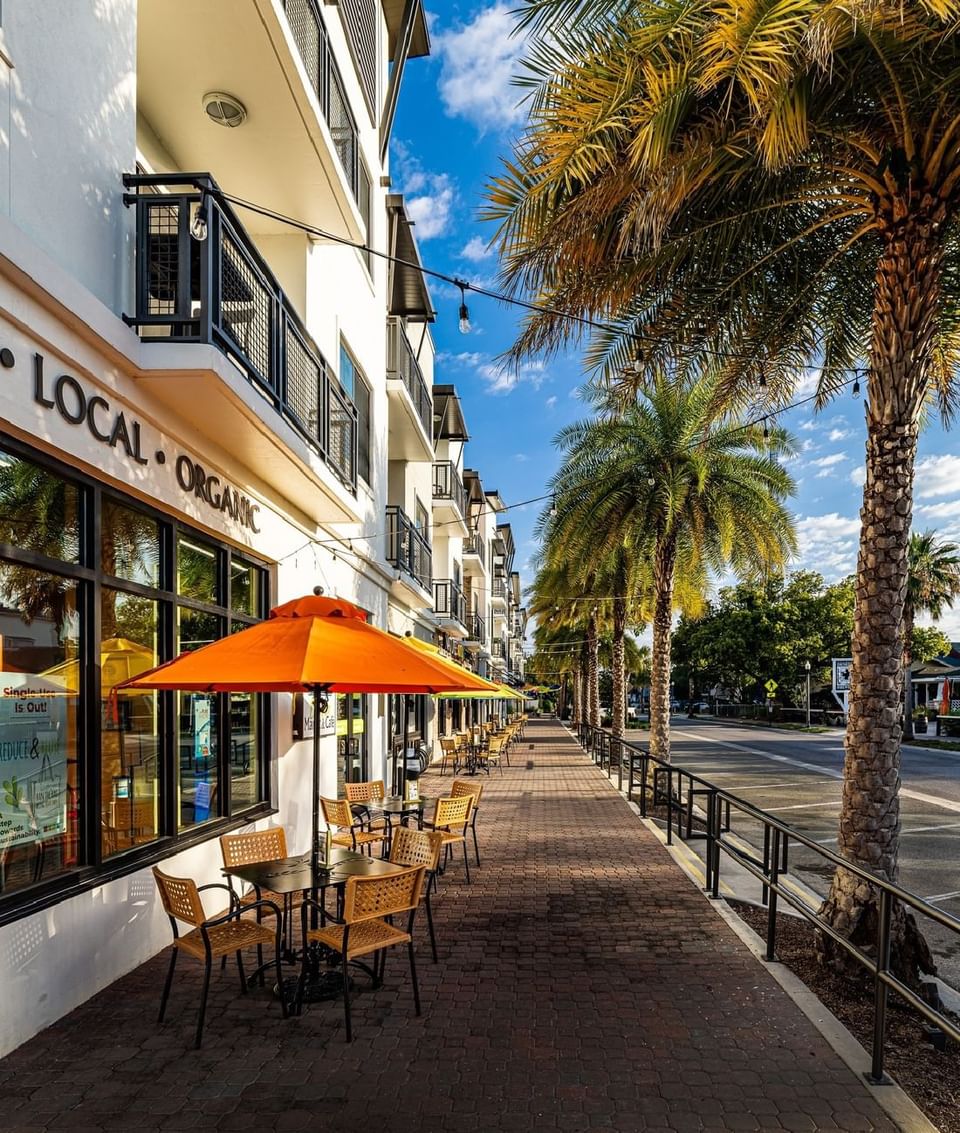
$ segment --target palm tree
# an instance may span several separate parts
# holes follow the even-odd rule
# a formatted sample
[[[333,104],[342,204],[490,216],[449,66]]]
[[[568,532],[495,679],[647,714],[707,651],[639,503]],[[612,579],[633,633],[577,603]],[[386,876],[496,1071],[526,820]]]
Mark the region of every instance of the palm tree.
[[[729,569],[746,576],[781,566],[795,547],[792,518],[783,503],[794,484],[778,458],[793,451],[789,436],[779,428],[765,436],[759,427],[716,416],[717,382],[712,375],[692,379],[664,377],[620,414],[571,424],[558,435],[565,459],[552,484],[560,510],[551,530],[553,552],[574,571],[616,574],[622,560],[633,564],[619,582],[627,595],[639,593],[638,578],[645,576],[649,586],[653,629],[649,750],[660,759],[670,759],[671,625],[678,597],[688,611],[702,597],[708,572]],[[682,580],[682,593],[674,592],[677,579]]]
[[[759,399],[772,408],[786,402],[800,366],[818,366],[821,403],[849,384],[854,367],[866,371],[867,446],[844,784],[838,844],[842,856],[895,881],[898,855],[903,622],[918,424],[928,398],[938,397],[945,420],[952,415],[960,340],[960,83],[960,1],[949,0],[783,0],[761,5],[704,0],[528,0],[531,124],[504,173],[491,187],[491,214],[500,220],[506,280],[541,302],[515,347],[518,354],[557,347],[582,326],[551,313],[559,310],[615,324],[594,337],[589,357],[600,381],[628,391],[679,356],[689,364],[723,363],[726,390],[742,392],[749,374]],[[878,891],[839,868],[824,912],[836,930],[869,949],[878,910]],[[898,910],[891,962],[907,977],[925,959],[911,921]]]
[[[907,592],[904,607],[904,655],[903,659],[905,678],[904,713],[904,733],[906,737],[912,736],[912,684],[910,675],[912,662],[912,642],[915,619],[918,614],[927,614],[937,621],[960,594],[960,545],[939,540],[935,530],[911,533],[908,551],[908,571]]]

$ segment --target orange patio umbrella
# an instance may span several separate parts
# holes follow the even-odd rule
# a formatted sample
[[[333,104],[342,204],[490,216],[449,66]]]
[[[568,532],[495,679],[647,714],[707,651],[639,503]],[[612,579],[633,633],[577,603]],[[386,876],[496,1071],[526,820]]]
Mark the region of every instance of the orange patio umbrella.
[[[486,682],[465,670],[456,673],[451,666],[410,647],[406,642],[368,623],[366,612],[347,601],[315,594],[296,599],[271,609],[269,619],[126,680],[118,687],[213,692],[313,692],[317,700],[326,693],[385,693],[426,694],[460,688],[466,690],[485,688]],[[319,855],[319,729],[313,729],[313,849],[315,865]]]

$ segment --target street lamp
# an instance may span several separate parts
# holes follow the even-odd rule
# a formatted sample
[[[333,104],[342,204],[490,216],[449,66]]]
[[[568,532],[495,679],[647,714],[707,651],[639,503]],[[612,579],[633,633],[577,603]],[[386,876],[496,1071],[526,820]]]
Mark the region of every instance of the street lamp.
[[[804,662],[806,678],[806,727],[810,728],[810,704],[811,700],[810,687],[810,674],[811,666],[809,660]]]

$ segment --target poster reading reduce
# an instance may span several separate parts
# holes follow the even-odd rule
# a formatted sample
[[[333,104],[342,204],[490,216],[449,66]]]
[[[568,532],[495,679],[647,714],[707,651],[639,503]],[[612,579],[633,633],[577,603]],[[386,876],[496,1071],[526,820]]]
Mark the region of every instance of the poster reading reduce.
[[[43,840],[66,832],[67,804],[67,706],[72,692],[38,675],[0,671],[0,846]]]

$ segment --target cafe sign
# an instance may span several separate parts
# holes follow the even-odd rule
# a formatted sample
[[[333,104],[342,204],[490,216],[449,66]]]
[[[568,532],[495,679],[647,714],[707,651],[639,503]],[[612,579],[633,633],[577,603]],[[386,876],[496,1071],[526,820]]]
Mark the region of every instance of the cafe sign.
[[[167,452],[161,448],[152,449],[146,442],[144,426],[124,409],[118,408],[100,393],[92,392],[76,377],[65,372],[52,377],[45,372],[44,356],[38,352],[33,355],[33,401],[45,411],[54,413],[70,425],[85,429],[96,442],[120,452],[129,460],[141,466],[167,464]],[[200,501],[207,509],[225,515],[240,526],[256,534],[260,531],[257,520],[260,507],[248,497],[213,473],[188,454],[180,453],[174,459],[174,473],[178,487],[185,493]],[[0,364],[9,369],[15,367],[15,358],[8,348],[0,351]]]

